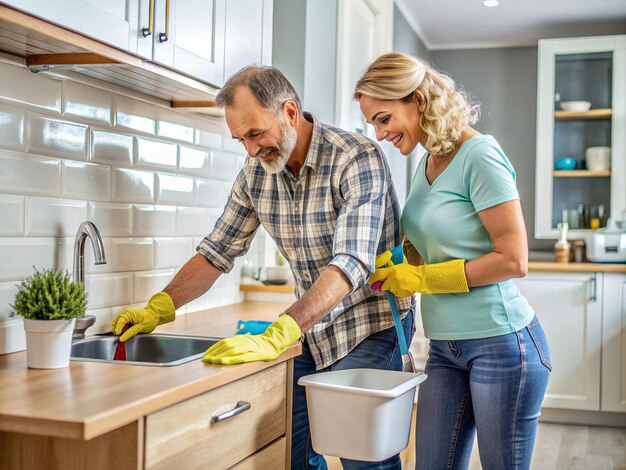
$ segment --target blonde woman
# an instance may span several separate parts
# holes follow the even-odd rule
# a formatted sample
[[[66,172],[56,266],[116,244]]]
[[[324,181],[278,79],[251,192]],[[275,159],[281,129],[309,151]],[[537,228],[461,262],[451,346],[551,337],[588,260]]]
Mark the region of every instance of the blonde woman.
[[[527,245],[525,228],[515,182],[515,173],[503,150],[493,137],[481,134],[471,127],[478,119],[479,110],[455,84],[453,80],[414,57],[389,52],[372,63],[357,84],[354,96],[367,120],[374,126],[378,141],[389,140],[404,155],[409,155],[420,143],[428,152],[419,164],[401,219],[403,233],[427,264],[421,265],[406,263],[379,269],[389,258],[388,253],[378,256],[376,270],[369,283],[382,282],[382,288],[404,298],[420,292],[423,326],[430,345],[426,371],[428,379],[419,389],[416,435],[417,469],[468,468],[475,433],[483,468],[496,469],[529,468],[540,410],[551,368],[548,344],[535,313],[512,279],[525,276],[527,269]]]

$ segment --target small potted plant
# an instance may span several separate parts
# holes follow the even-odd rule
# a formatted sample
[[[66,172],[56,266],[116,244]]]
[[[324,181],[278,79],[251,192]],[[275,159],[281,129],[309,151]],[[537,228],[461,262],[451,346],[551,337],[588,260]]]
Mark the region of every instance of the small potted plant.
[[[67,272],[46,269],[42,271],[35,270],[34,274],[24,280],[19,284],[14,303],[11,307],[11,316],[18,315],[24,317],[24,328],[26,333],[27,355],[27,364],[29,368],[46,369],[68,367],[70,358],[72,333],[76,318],[84,315],[86,307],[86,294],[81,283],[74,283]]]

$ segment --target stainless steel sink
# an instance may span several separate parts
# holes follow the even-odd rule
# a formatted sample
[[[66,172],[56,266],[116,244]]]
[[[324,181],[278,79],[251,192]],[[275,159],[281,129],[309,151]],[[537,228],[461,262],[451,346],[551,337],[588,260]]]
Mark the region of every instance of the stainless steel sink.
[[[150,366],[174,366],[200,358],[207,349],[222,338],[159,334],[153,334],[137,335],[126,342],[126,361],[113,360],[118,342],[118,336],[110,335],[97,335],[73,342],[71,352],[71,360],[100,362]]]

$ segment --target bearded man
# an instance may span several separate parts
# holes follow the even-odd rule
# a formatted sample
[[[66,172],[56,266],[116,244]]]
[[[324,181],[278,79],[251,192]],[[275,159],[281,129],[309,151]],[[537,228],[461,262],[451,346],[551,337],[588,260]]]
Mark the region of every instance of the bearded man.
[[[364,136],[324,125],[302,110],[299,97],[287,79],[274,67],[251,66],[243,69],[229,79],[217,96],[217,104],[224,108],[226,122],[233,138],[242,143],[249,157],[234,183],[229,199],[213,230],[197,247],[197,254],[185,264],[164,291],[155,295],[144,309],[130,308],[113,318],[113,332],[119,335],[126,324],[134,325],[121,337],[122,342],[138,333],[148,333],[158,325],[175,319],[175,309],[204,294],[221,274],[232,269],[235,258],[246,253],[258,226],[262,225],[274,240],[293,271],[298,299],[261,335],[240,335],[222,340],[207,350],[203,359],[206,363],[227,364],[275,359],[295,341],[302,340],[302,355],[295,359],[292,438],[292,468],[327,468],[324,458],[312,449],[304,388],[297,385],[298,378],[315,372],[355,368],[402,369],[402,362],[386,297],[369,289],[367,280],[375,268],[375,256],[400,244],[399,208],[388,165],[379,147]],[[412,299],[398,299],[406,336],[410,342],[414,330]],[[394,456],[382,463],[342,460],[345,468],[400,468],[399,456]]]

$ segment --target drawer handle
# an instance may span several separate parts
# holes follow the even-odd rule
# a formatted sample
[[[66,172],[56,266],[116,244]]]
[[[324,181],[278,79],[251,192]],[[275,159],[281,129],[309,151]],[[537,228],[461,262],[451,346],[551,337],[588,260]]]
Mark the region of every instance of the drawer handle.
[[[212,418],[212,422],[215,423],[221,422],[240,414],[247,410],[251,408],[251,403],[243,401],[238,401],[233,409],[213,416]]]

